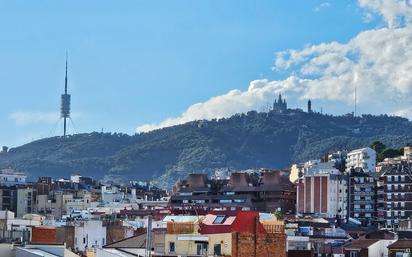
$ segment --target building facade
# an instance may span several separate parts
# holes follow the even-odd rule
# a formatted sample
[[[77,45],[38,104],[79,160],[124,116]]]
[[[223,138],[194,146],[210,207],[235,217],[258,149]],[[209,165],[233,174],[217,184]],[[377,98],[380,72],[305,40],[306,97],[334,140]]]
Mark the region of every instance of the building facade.
[[[9,186],[18,185],[22,185],[26,184],[26,180],[27,176],[23,173],[17,172],[12,169],[4,169],[0,171],[0,185]]]
[[[288,177],[289,173],[277,170],[261,170],[249,172],[233,172],[229,178],[215,178],[209,179],[206,174],[192,174],[185,180],[178,182],[174,189],[174,193],[170,199],[170,207],[173,209],[193,209],[212,210],[216,208],[220,208],[228,210],[256,210],[264,212],[268,212],[279,211],[283,213],[294,213],[295,201],[295,193],[293,184],[290,182]]]
[[[361,222],[366,226],[371,224],[376,218],[376,197],[375,188],[376,184],[375,177],[369,172],[365,172],[361,169],[352,169],[349,175],[348,186],[348,194],[349,198],[348,213],[349,217],[353,218]]]
[[[28,187],[29,188],[18,188],[17,191],[17,211],[16,213],[17,217],[23,217],[23,215],[33,213],[36,211],[36,189]]]
[[[327,218],[332,218],[339,217],[343,219],[347,216],[345,212],[347,205],[347,185],[345,176],[341,174],[338,170],[331,170],[320,170],[307,174],[300,178],[297,184],[297,202],[296,206],[297,214],[301,215],[308,214],[315,214]]]
[[[367,147],[350,151],[347,155],[346,162],[346,171],[349,172],[353,168],[359,168],[366,172],[375,172],[376,168],[376,151],[371,148]]]
[[[384,225],[390,227],[397,227],[401,221],[405,221],[412,218],[412,174],[410,170],[410,165],[404,162],[396,165],[387,165],[381,168],[380,178],[381,184],[379,191],[380,201],[382,209],[380,214],[384,221]]]

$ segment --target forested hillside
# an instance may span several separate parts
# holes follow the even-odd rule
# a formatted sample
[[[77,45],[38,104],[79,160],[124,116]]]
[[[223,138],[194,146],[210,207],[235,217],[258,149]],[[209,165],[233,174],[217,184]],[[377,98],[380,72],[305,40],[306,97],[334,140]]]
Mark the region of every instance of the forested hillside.
[[[246,114],[239,114],[226,119],[207,121],[197,121],[131,136],[117,133],[94,133],[72,135],[66,138],[56,137],[43,139],[12,149],[7,153],[0,154],[0,167],[13,167],[29,174],[32,179],[38,176],[67,177],[74,172],[99,178],[111,178],[127,180],[136,179],[155,179],[159,182],[170,185],[179,177],[184,176],[188,173],[201,171],[210,172],[217,168],[225,168],[240,169],[266,167],[271,168],[284,168],[295,162],[321,157],[324,153],[340,149],[351,149],[368,145],[375,140],[380,140],[389,147],[400,147],[412,141],[412,123],[407,119],[383,115],[379,116],[365,115],[361,117],[324,115],[316,113],[307,113],[300,111],[292,111],[282,114],[273,112],[261,113],[252,111]]]

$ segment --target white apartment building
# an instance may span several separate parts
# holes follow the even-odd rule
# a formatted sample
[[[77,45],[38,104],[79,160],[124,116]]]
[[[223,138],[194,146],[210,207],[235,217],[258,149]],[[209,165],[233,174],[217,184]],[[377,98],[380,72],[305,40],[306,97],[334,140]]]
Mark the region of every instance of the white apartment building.
[[[3,185],[10,186],[20,184],[25,184],[27,176],[25,174],[17,172],[12,169],[2,169],[0,172],[0,184]]]
[[[101,220],[85,220],[75,224],[75,229],[74,248],[79,251],[84,251],[87,249],[93,249],[100,248],[106,244],[106,228],[103,224]]]
[[[353,168],[362,168],[364,172],[375,172],[376,164],[376,151],[371,148],[367,147],[366,148],[356,149],[351,151],[347,154],[346,165],[346,171],[348,172]]]

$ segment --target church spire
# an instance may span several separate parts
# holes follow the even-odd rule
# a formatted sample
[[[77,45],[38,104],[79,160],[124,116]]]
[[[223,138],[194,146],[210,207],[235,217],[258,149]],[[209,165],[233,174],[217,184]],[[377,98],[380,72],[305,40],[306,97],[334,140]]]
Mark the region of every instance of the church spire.
[[[287,111],[287,104],[286,99],[282,99],[282,96],[279,92],[278,99],[274,101],[273,107],[273,111],[281,113]]]
[[[68,80],[67,76],[68,64],[68,53],[66,50],[66,61],[65,65],[66,63],[65,68],[65,91],[64,91],[66,95],[67,93],[67,84]]]

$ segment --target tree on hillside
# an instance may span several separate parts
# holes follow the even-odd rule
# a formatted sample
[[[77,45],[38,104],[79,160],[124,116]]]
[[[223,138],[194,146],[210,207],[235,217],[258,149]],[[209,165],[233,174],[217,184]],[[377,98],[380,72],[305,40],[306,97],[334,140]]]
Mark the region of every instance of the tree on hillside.
[[[397,149],[388,148],[388,149],[383,150],[380,154],[379,152],[378,159],[379,161],[383,161],[386,158],[392,158],[397,157],[402,155],[401,151]]]
[[[375,150],[377,154],[379,154],[383,152],[386,148],[386,147],[382,142],[378,141],[374,141],[370,146],[371,148]]]

